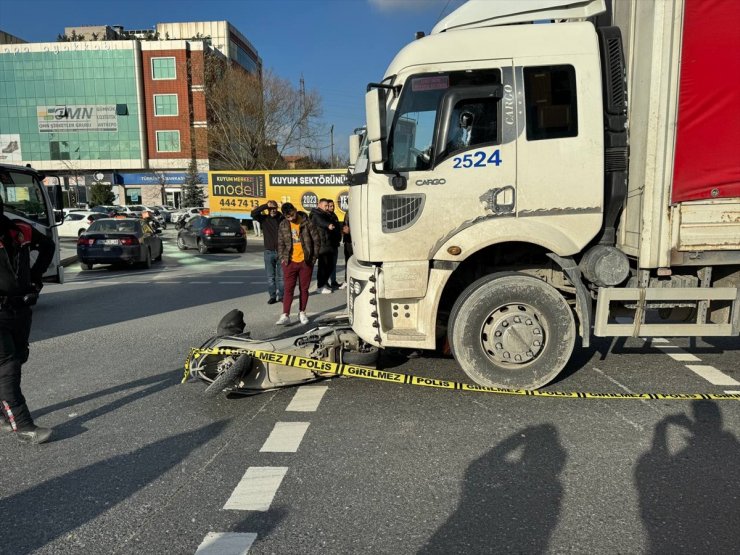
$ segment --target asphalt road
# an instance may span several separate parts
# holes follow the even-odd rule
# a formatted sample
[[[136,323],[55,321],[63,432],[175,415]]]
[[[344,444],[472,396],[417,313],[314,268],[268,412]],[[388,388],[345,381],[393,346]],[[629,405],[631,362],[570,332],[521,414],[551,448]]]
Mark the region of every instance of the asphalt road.
[[[200,382],[179,383],[187,350],[211,336],[220,317],[234,307],[243,310],[252,335],[262,338],[298,333],[310,326],[275,327],[280,308],[267,305],[261,247],[252,237],[247,254],[179,252],[168,229],[164,260],[148,271],[68,268],[66,284],[47,286],[35,311],[30,360],[24,368],[23,389],[39,424],[55,427],[55,441],[43,446],[22,446],[7,435],[0,437],[0,553],[240,553],[316,553],[735,553],[740,542],[740,402],[634,401],[533,398],[448,391],[343,378],[246,397],[206,399]],[[688,341],[599,340],[593,348],[577,353],[552,391],[717,393],[740,388],[740,347],[735,338]],[[384,367],[399,371],[469,382],[452,360],[438,357],[407,358],[390,354],[383,357]],[[313,319],[344,309],[344,295],[310,295],[308,314]],[[302,407],[295,405],[306,394],[314,398]]]

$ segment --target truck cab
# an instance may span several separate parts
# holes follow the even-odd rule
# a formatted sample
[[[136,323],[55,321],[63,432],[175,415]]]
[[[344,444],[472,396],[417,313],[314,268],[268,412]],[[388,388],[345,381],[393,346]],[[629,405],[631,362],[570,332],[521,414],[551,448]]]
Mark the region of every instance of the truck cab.
[[[52,188],[55,198],[55,204],[53,204],[46,187],[42,184],[43,176],[30,167],[5,164],[0,164],[0,194],[3,198],[5,207],[4,213],[8,218],[20,220],[30,224],[42,233],[53,240],[55,245],[59,245],[56,226],[63,221],[61,188],[57,186]],[[52,262],[44,275],[44,280],[59,283],[64,283],[64,269],[60,262],[59,248],[57,248]],[[55,206],[60,208],[55,211]]]

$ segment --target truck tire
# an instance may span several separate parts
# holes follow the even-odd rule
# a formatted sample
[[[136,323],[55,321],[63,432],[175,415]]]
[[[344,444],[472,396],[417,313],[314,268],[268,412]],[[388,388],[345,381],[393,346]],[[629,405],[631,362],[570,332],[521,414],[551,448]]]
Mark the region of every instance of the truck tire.
[[[560,293],[550,285],[534,277],[519,273],[510,272],[495,274],[479,279],[468,287],[457,300],[450,315],[448,337],[453,355],[467,375],[479,385],[518,389],[536,389],[545,385],[555,378],[569,360],[575,344],[576,331],[573,311]]]

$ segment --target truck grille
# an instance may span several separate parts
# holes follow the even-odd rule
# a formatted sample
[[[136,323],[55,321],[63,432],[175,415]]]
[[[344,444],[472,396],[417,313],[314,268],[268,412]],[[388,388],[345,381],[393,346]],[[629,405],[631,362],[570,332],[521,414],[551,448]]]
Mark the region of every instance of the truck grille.
[[[406,229],[413,225],[420,215],[422,211],[425,199],[425,194],[410,194],[408,195],[401,195],[383,196],[381,201],[382,217],[382,226],[383,232],[389,233],[396,232]]]

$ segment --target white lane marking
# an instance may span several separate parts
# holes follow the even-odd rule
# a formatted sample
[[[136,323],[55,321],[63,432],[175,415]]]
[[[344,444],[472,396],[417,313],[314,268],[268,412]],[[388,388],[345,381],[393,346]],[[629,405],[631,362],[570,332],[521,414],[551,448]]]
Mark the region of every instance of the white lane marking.
[[[267,511],[289,467],[249,467],[227,501],[223,508],[227,510],[242,510]]]
[[[209,284],[212,282],[208,281],[191,281],[190,284]]]
[[[240,285],[244,283],[240,281],[239,281],[219,281],[218,284],[235,284]]]
[[[257,537],[257,533],[223,533],[209,532],[204,539],[195,553],[195,555],[246,555]]]
[[[723,393],[730,394],[740,394],[740,390],[727,390]]]
[[[260,450],[260,452],[277,452],[292,453],[296,452],[309,426],[309,422],[277,422],[272,431]]]
[[[698,362],[702,361],[699,358],[692,354],[684,352],[666,352],[667,355],[674,360],[678,361],[687,362]]]
[[[293,398],[286,409],[286,411],[301,412],[315,412],[322,398],[328,389],[328,386],[303,386],[297,390]]]
[[[685,365],[691,370],[714,385],[731,386],[740,385],[740,382],[739,382],[710,365]]]
[[[658,337],[653,337],[655,338],[651,338],[652,343],[668,343],[668,340],[664,338]]]

